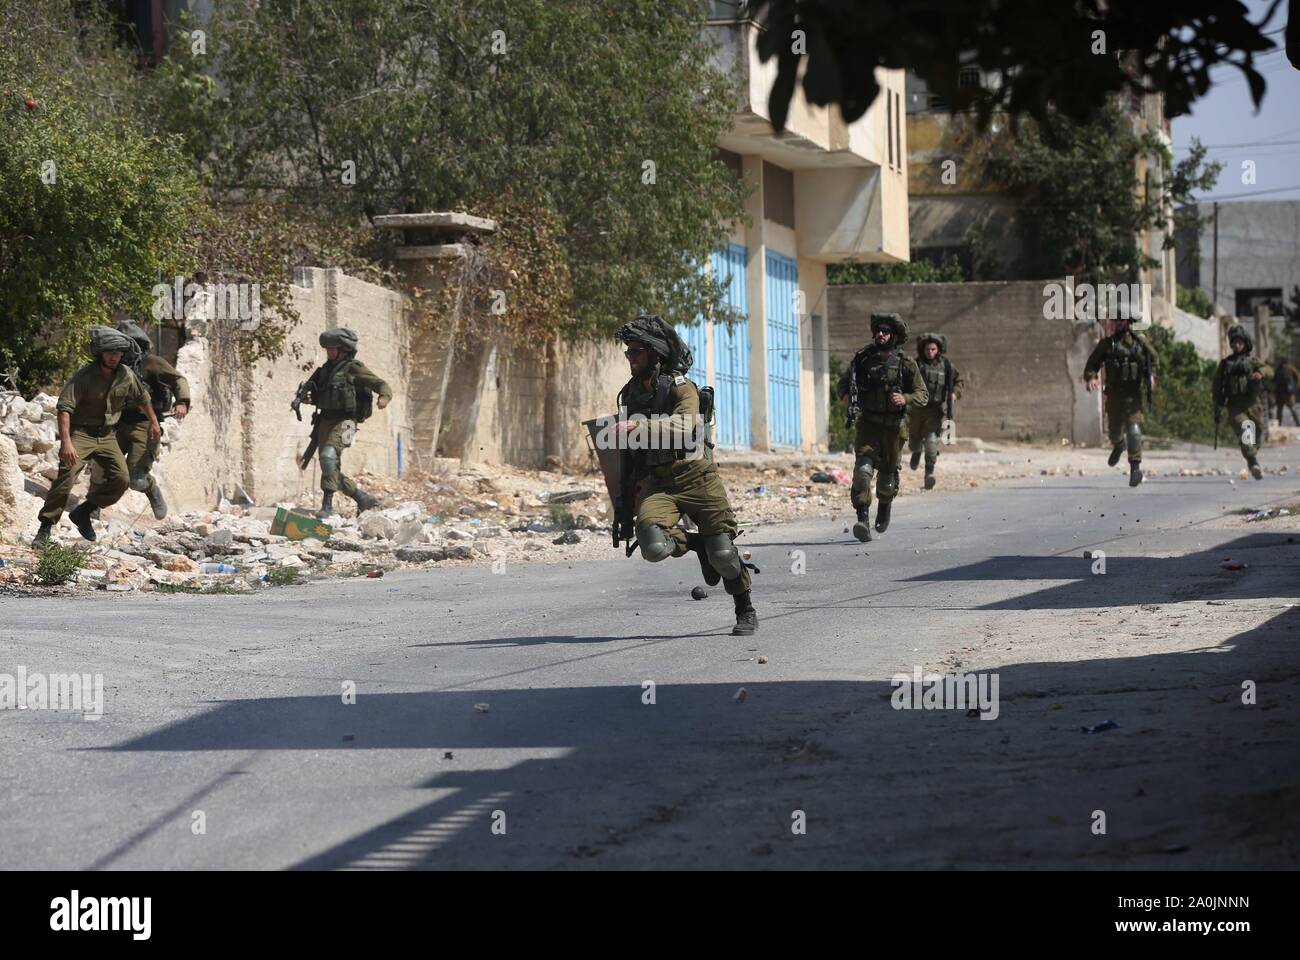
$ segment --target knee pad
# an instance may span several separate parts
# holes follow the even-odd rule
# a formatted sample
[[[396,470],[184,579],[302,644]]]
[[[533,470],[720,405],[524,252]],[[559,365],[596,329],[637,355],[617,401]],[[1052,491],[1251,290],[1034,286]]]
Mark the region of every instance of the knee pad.
[[[930,433],[926,435],[924,442],[924,450],[927,459],[932,460],[938,457],[939,451],[939,439],[937,434]]]
[[[711,566],[726,580],[732,580],[740,576],[743,569],[740,557],[729,534],[723,533],[706,536],[703,541],[707,557]]]
[[[856,465],[853,475],[853,481],[852,488],[859,490],[869,488],[874,475],[874,464],[869,460],[857,466]]]
[[[647,524],[637,528],[637,537],[642,555],[648,562],[660,562],[673,554],[673,544],[661,527],[653,524]]]
[[[900,480],[900,472],[896,470],[881,473],[877,481],[876,489],[878,496],[882,499],[891,499],[896,495],[899,488]]]
[[[337,449],[331,445],[327,445],[319,447],[319,457],[322,473],[328,475],[336,475],[340,470],[340,455]]]
[[[1142,436],[1140,424],[1132,423],[1126,426],[1125,431],[1125,441],[1127,450],[1130,455],[1141,452],[1142,446]]]

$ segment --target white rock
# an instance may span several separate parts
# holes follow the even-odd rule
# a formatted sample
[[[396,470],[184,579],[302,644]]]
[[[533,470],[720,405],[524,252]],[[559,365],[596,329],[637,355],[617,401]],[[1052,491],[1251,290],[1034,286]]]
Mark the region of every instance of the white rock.
[[[30,402],[39,405],[44,412],[50,415],[54,415],[57,407],[58,398],[41,392],[36,395]]]
[[[407,522],[418,522],[422,519],[424,511],[423,504],[417,501],[407,501],[395,507],[388,508],[380,511],[382,515],[398,523]]]
[[[303,565],[303,560],[297,555],[289,555],[279,559],[278,565],[282,567],[299,567]]]
[[[368,511],[362,515],[358,524],[358,528],[362,536],[373,539],[392,539],[397,530],[397,522],[383,513]]]
[[[409,544],[421,542],[424,534],[424,524],[417,520],[406,520],[398,523],[396,531],[392,539],[398,544]]]
[[[459,541],[470,540],[474,540],[474,534],[466,531],[454,528],[450,528],[445,531],[445,539]]]
[[[19,467],[18,451],[13,439],[0,435],[0,529],[33,534],[37,514],[41,507],[41,501],[25,492],[25,479]]]
[[[14,408],[18,411],[20,418],[39,424],[45,417],[45,410],[40,404],[32,402],[23,403],[20,408],[17,403]]]

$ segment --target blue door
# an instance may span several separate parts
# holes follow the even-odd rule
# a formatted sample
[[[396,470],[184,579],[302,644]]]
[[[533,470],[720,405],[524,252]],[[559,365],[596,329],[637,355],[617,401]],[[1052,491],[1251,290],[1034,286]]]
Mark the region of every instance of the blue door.
[[[693,360],[687,375],[697,386],[702,388],[707,382],[707,356],[706,352],[707,346],[706,326],[703,320],[698,320],[694,323],[689,325],[676,324],[676,331],[691,349]]]
[[[794,259],[770,251],[766,253],[767,289],[767,306],[766,329],[768,352],[768,414],[770,442],[773,447],[801,447],[800,375],[801,363],[800,320],[795,308],[798,289],[797,265]]]
[[[713,274],[724,287],[724,302],[738,313],[740,318],[733,327],[717,322],[713,326],[715,382],[715,444],[725,448],[747,448],[751,446],[751,418],[749,380],[750,349],[748,328],[747,265],[747,249],[741,245],[729,244],[712,256]]]

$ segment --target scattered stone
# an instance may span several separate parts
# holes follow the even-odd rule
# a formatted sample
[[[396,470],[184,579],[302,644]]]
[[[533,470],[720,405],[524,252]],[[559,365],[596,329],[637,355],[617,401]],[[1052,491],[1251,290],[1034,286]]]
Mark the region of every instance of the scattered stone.
[[[551,542],[556,545],[569,544],[576,544],[582,542],[582,538],[578,531],[570,529],[566,531],[559,537]]]
[[[441,561],[447,559],[449,553],[444,547],[428,545],[410,545],[401,547],[393,553],[396,559],[403,562],[418,563]]]
[[[707,591],[702,587],[696,585],[691,592],[691,596],[693,600],[705,600],[709,595]]]

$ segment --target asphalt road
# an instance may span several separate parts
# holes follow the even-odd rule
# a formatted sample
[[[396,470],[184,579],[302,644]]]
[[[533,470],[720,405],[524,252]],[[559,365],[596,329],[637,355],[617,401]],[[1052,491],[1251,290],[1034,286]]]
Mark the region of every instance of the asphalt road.
[[[754,552],[759,634],[731,638],[732,604],[719,587],[703,602],[688,599],[700,576],[693,557],[651,565],[611,549],[609,562],[435,569],[269,590],[254,597],[126,594],[0,599],[0,671],[102,673],[106,700],[99,721],[57,710],[0,710],[0,868],[602,868],[1283,866],[1300,863],[1297,654],[1298,528],[1242,523],[1231,510],[1296,498],[1295,476],[1231,485],[1223,478],[1157,478],[1131,492],[1120,475],[1050,478],[899,499],[891,531],[871,545],[852,541],[845,518],[755,529],[739,541]],[[914,670],[997,673],[998,717],[985,721],[960,710],[893,710],[889,677]],[[1242,678],[1257,684],[1258,703],[1239,704]],[[1080,729],[1108,718],[1120,727],[1093,735]],[[1106,552],[1104,576],[1083,550]],[[1248,565],[1238,572],[1219,566],[1229,554]]]

